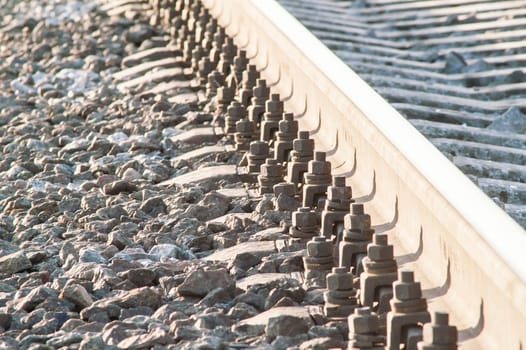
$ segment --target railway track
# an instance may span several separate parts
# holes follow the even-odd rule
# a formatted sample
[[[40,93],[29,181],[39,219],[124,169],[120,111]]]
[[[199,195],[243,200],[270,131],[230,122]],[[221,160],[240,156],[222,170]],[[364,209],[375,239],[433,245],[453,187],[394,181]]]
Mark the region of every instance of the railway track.
[[[170,270],[172,275],[157,279],[164,299],[187,308],[170,324],[170,336],[155,337],[152,330],[148,342],[136,334],[133,341],[150,346],[158,340],[170,349],[175,338],[188,349],[193,346],[183,334],[193,313],[211,305],[209,314],[221,321],[228,309],[232,330],[216,348],[361,348],[415,348],[422,335],[421,326],[433,319],[437,334],[431,337],[429,325],[425,326],[424,341],[432,350],[442,342],[455,349],[456,338],[462,349],[522,349],[526,342],[526,316],[522,306],[526,296],[526,262],[521,250],[526,244],[525,231],[438,150],[463,154],[452,159],[463,170],[474,162],[462,152],[489,153],[488,166],[493,166],[498,154],[513,154],[514,161],[521,163],[521,135],[506,135],[508,149],[480,145],[478,137],[494,118],[475,109],[456,113],[454,97],[444,98],[446,107],[423,102],[436,99],[422,93],[411,99],[406,91],[414,91],[413,69],[421,72],[440,71],[459,57],[445,52],[411,51],[415,45],[383,22],[391,10],[400,30],[411,26],[413,36],[442,32],[428,28],[433,24],[464,19],[437,1],[427,1],[435,15],[414,18],[414,11],[422,11],[421,2],[374,0],[369,7],[350,6],[348,2],[320,1],[279,1],[269,0],[137,1],[102,1],[98,7],[115,18],[132,17],[145,11],[151,15],[151,22],[172,35],[153,39],[154,45],[122,59],[122,69],[111,74],[121,93],[149,99],[161,93],[171,105],[181,106],[181,114],[204,109],[211,114],[196,112],[189,121],[176,115],[160,115],[159,126],[177,124],[169,139],[179,152],[170,162],[176,170],[172,178],[154,181],[167,192],[185,189],[184,198],[194,196],[192,187],[212,189],[199,204],[169,224],[177,226],[190,218],[202,218],[216,249],[200,249],[202,237],[191,237],[192,258],[199,257],[202,265],[225,266],[235,281],[237,297],[257,291],[269,295],[261,313],[239,319],[230,311],[239,306],[221,306],[228,281],[221,270],[205,270],[193,259],[186,265],[161,260],[153,269]],[[101,298],[78,313],[87,322],[107,304],[107,298]],[[223,216],[215,215],[213,200],[236,202],[239,207]],[[221,289],[197,293],[187,285],[219,279]],[[485,183],[500,189],[511,185],[467,171],[479,185]],[[353,66],[393,104],[389,104],[346,64]],[[296,289],[278,285],[282,280],[303,283],[302,294]],[[390,281],[379,288],[369,285],[378,273]],[[359,47],[359,53],[346,59],[348,41]],[[157,151],[164,148],[140,141],[136,148]],[[498,144],[504,135],[485,130],[487,138]],[[193,327],[207,329],[205,318],[201,313]],[[505,99],[488,110],[499,111],[509,108]],[[237,227],[236,240],[224,235],[232,225]],[[337,340],[328,330],[348,334],[348,339]],[[430,95],[447,90],[444,86],[432,85]],[[123,339],[118,348],[141,347]],[[148,185],[142,184],[141,199],[147,202]],[[331,27],[353,19],[352,25],[341,29]],[[443,127],[434,119],[445,116],[450,123]],[[129,248],[120,240],[114,244],[124,253]],[[362,305],[370,305],[380,317],[372,316]],[[492,18],[491,2],[487,2],[485,16]],[[410,67],[407,71],[395,65],[392,70],[385,62]],[[443,44],[439,39],[428,39],[428,45]],[[429,57],[447,57],[446,65]],[[412,117],[433,114],[432,121]],[[393,50],[406,50],[393,59]],[[523,208],[514,208],[520,221]],[[464,4],[467,12],[477,1]],[[112,191],[105,186],[100,189],[108,195]],[[522,25],[519,18],[508,26]],[[132,186],[124,190],[134,197]],[[137,243],[149,242],[138,235]],[[256,218],[264,223],[249,225]],[[458,331],[446,327],[448,323],[456,326]],[[505,84],[504,92],[514,88]],[[469,127],[454,127],[465,122]],[[272,267],[272,259],[281,263]],[[347,315],[356,313],[347,323]]]
[[[360,5],[349,2],[281,1],[284,7],[294,15],[324,43],[386,99],[420,131],[425,135],[486,193],[495,200],[524,227],[524,203],[518,195],[523,187],[521,177],[524,161],[511,155],[523,154],[524,148],[518,143],[506,143],[503,138],[519,140],[523,137],[524,59],[523,1],[493,3],[482,1],[454,4],[446,1],[382,2],[365,2]]]
[[[434,307],[443,303],[463,332],[461,339],[465,348],[495,347],[520,348],[526,324],[519,305],[524,284],[521,257],[509,252],[510,246],[520,246],[524,240],[524,232],[483,195],[396,112],[275,3],[205,1],[206,6],[247,54],[276,92],[283,96],[286,111],[294,113],[302,130],[309,130],[316,143],[316,149],[328,152],[334,173],[346,176],[356,198],[366,203],[378,232],[387,231],[398,256],[410,256],[416,251],[418,256],[416,267]],[[501,144],[497,139],[494,144],[451,142],[454,127],[435,127],[440,119],[453,119],[449,123],[481,128],[479,135],[485,132],[482,128],[498,119],[493,112],[502,113],[520,103],[521,90],[512,85],[501,85],[501,89],[512,92],[513,99],[484,103],[486,95],[476,92],[477,99],[454,99],[463,93],[440,85],[440,71],[448,71],[460,52],[469,57],[467,61],[461,58],[467,68],[484,62],[479,57],[484,45],[471,41],[461,49],[454,45],[460,41],[467,42],[474,31],[487,29],[494,22],[453,27],[449,30],[466,30],[452,38],[445,37],[449,32],[433,28],[438,23],[460,19],[476,5],[470,4],[449,10],[444,4],[412,3],[393,4],[380,2],[364,9],[354,9],[349,2],[281,1],[285,6],[334,52],[370,80],[375,88],[412,120],[412,124],[429,136],[445,136],[432,138],[432,142],[444,150],[454,148],[458,156],[452,160],[462,169],[474,167],[472,158],[462,157],[476,148],[488,150]],[[492,86],[493,79],[518,74],[517,61],[513,56],[501,61],[497,55],[492,61],[499,61],[499,68],[487,73],[491,78],[479,84]],[[462,81],[453,86],[478,85],[476,79],[486,74],[473,71],[459,75]],[[415,81],[403,78],[420,76],[434,80],[423,89],[422,97],[415,93]],[[395,27],[403,33],[397,33],[381,23],[390,8],[397,13]],[[411,21],[423,9],[435,6],[440,9],[428,17]],[[512,18],[496,26],[503,33],[520,23]],[[512,294],[501,288],[499,279],[480,276],[506,276],[504,285],[514,286]],[[425,46],[442,44],[449,48],[433,52],[432,59]],[[507,345],[502,343],[503,324],[507,334],[516,333]],[[495,9],[492,4],[482,4],[483,17]],[[477,183],[494,183],[498,182],[478,176]],[[392,49],[385,49],[385,55],[379,47],[398,47],[400,51],[393,54]],[[417,65],[435,60],[426,71]],[[500,46],[502,50],[514,49],[512,43]],[[455,112],[454,106],[476,113]],[[404,40],[405,36],[416,36],[415,43]],[[424,39],[436,33],[444,39]],[[517,32],[509,41],[520,39],[521,31]],[[474,97],[474,91],[466,88],[464,94]],[[373,27],[375,40],[366,35]],[[488,172],[477,167],[471,174]],[[384,36],[392,41],[377,43]],[[396,62],[391,66],[383,61],[390,59]],[[520,57],[520,47],[512,52]],[[449,82],[454,77],[441,75]],[[438,299],[431,291],[440,291]],[[420,50],[404,50],[415,46]],[[488,162],[496,167],[504,165]],[[444,64],[435,58],[444,58]],[[451,91],[451,97],[442,93]],[[494,35],[497,41],[503,36]],[[505,135],[512,138],[522,135]]]

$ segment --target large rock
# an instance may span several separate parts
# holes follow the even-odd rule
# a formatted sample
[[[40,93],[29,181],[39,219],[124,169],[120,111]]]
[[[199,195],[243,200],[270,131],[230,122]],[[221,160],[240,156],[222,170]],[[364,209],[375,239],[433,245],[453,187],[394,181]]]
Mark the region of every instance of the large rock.
[[[93,303],[93,299],[87,291],[82,285],[76,284],[70,284],[64,288],[60,296],[62,298],[70,301],[74,304],[81,309],[87,307]]]
[[[269,318],[265,330],[266,335],[269,339],[273,339],[279,336],[287,336],[291,337],[302,334],[306,334],[308,332],[309,326],[307,322],[303,318],[289,315],[280,315],[273,317]]]
[[[58,292],[51,288],[44,286],[39,286],[34,289],[26,296],[20,300],[17,304],[16,309],[20,311],[23,310],[30,312],[34,310],[37,305],[53,297],[57,297]]]
[[[0,273],[9,274],[13,274],[21,271],[26,270],[32,267],[31,261],[29,259],[25,254],[24,251],[18,251],[5,256],[0,258]]]
[[[157,328],[151,332],[146,334],[135,335],[121,341],[118,345],[118,349],[139,349],[152,348],[156,345],[164,345],[169,344],[174,342],[174,339],[169,335],[167,331]]]
[[[188,275],[184,281],[177,289],[178,294],[182,296],[204,297],[206,295],[211,291],[219,287],[222,287],[226,289],[235,289],[235,282],[234,280],[225,269],[211,269],[207,270],[199,269]]]

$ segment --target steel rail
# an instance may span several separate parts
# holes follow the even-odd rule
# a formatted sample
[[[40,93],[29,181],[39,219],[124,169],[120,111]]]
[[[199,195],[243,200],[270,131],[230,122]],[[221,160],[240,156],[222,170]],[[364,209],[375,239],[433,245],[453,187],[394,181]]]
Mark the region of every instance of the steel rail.
[[[285,100],[286,110],[295,113],[302,129],[311,131],[318,149],[327,151],[336,173],[346,175],[357,200],[365,203],[377,232],[388,232],[400,266],[413,265],[432,309],[447,310],[458,329],[463,349],[519,349],[526,345],[526,254],[522,253],[526,245],[526,232],[496,205],[393,108],[274,0],[203,0],[204,4],[233,37],[237,45],[246,49],[263,76]]]

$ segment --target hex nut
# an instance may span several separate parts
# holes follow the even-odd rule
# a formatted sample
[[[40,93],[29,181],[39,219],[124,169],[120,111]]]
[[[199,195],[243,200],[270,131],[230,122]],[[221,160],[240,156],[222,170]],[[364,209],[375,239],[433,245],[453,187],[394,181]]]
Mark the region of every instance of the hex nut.
[[[260,172],[261,176],[266,177],[282,177],[283,175],[283,168],[280,163],[275,162],[274,165],[273,163],[268,161],[272,161],[275,159],[267,159],[266,163],[261,165]]]
[[[370,259],[374,261],[390,260],[393,259],[393,246],[389,245],[390,246],[382,246],[371,244],[367,246],[367,254]]]
[[[378,332],[379,326],[379,319],[377,315],[373,313],[373,314],[369,313],[368,315],[360,315],[356,314],[351,315],[348,320],[349,334],[369,334]]]
[[[423,338],[425,342],[435,345],[445,345],[456,344],[458,340],[458,335],[456,326],[452,326],[438,325],[429,323],[424,325],[423,330]]]
[[[282,182],[284,183],[275,184],[273,188],[275,197],[277,197],[281,194],[291,197],[294,197],[295,193],[295,188],[294,184],[290,183],[288,183]]]
[[[330,200],[338,200],[342,201],[351,199],[352,197],[351,187],[341,187],[329,186],[327,192],[327,198]]]
[[[366,230],[370,228],[371,226],[371,220],[370,215],[366,214],[362,215],[355,215],[349,214],[344,217],[344,226],[349,229],[356,230]]]
[[[292,225],[298,227],[309,227],[316,226],[317,224],[317,214],[313,211],[311,211],[309,207],[307,212],[299,210],[292,213]]]
[[[323,237],[313,237],[313,239],[307,243],[307,250],[308,256],[321,257],[332,256],[333,249],[333,245],[331,241],[327,240]]]
[[[395,282],[393,284],[394,294],[396,299],[403,301],[416,299],[420,299],[422,296],[420,282],[406,283]]]
[[[256,155],[267,155],[269,152],[269,147],[267,142],[261,141],[254,141],[250,143],[250,153]]]
[[[353,289],[353,275],[349,272],[345,272],[343,273],[332,273],[328,274],[326,278],[327,284],[327,288],[330,290],[349,290]]]
[[[302,139],[295,139],[293,142],[293,149],[298,152],[302,153],[306,154],[304,153],[312,154],[314,149],[314,141],[311,139],[306,140]]]
[[[308,172],[312,174],[319,175],[326,175],[331,173],[331,163],[329,162],[325,162],[321,161],[311,160],[308,164]]]

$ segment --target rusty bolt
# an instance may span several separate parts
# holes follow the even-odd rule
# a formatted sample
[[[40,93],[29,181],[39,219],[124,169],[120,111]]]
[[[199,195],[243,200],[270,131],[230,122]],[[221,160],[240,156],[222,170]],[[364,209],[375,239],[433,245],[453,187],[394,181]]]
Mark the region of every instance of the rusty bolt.
[[[420,299],[422,296],[420,282],[414,282],[414,275],[413,271],[409,270],[399,270],[399,280],[393,283],[393,287],[395,298],[399,300],[404,301],[416,299]]]
[[[354,314],[349,316],[348,321],[349,335],[353,335],[376,334],[379,329],[380,322],[377,314],[372,312],[369,306],[364,307],[356,308]]]
[[[292,213],[292,226],[295,226],[299,228],[306,227],[312,227],[317,225],[317,216],[316,212],[312,210],[308,207],[301,207],[296,211]]]
[[[443,347],[448,350],[457,349],[457,344],[458,338],[457,327],[449,325],[449,314],[442,312],[435,312],[433,315],[433,319],[432,323],[426,323],[423,327],[423,341],[418,344],[418,350],[432,350],[437,348],[437,346]]]
[[[326,240],[325,237],[319,236],[315,236],[312,240],[307,243],[307,250],[308,256],[317,257],[324,257],[331,256],[333,251],[333,246],[331,240]]]
[[[327,288],[330,290],[353,290],[353,276],[351,272],[345,267],[333,267],[332,272],[326,276]]]

